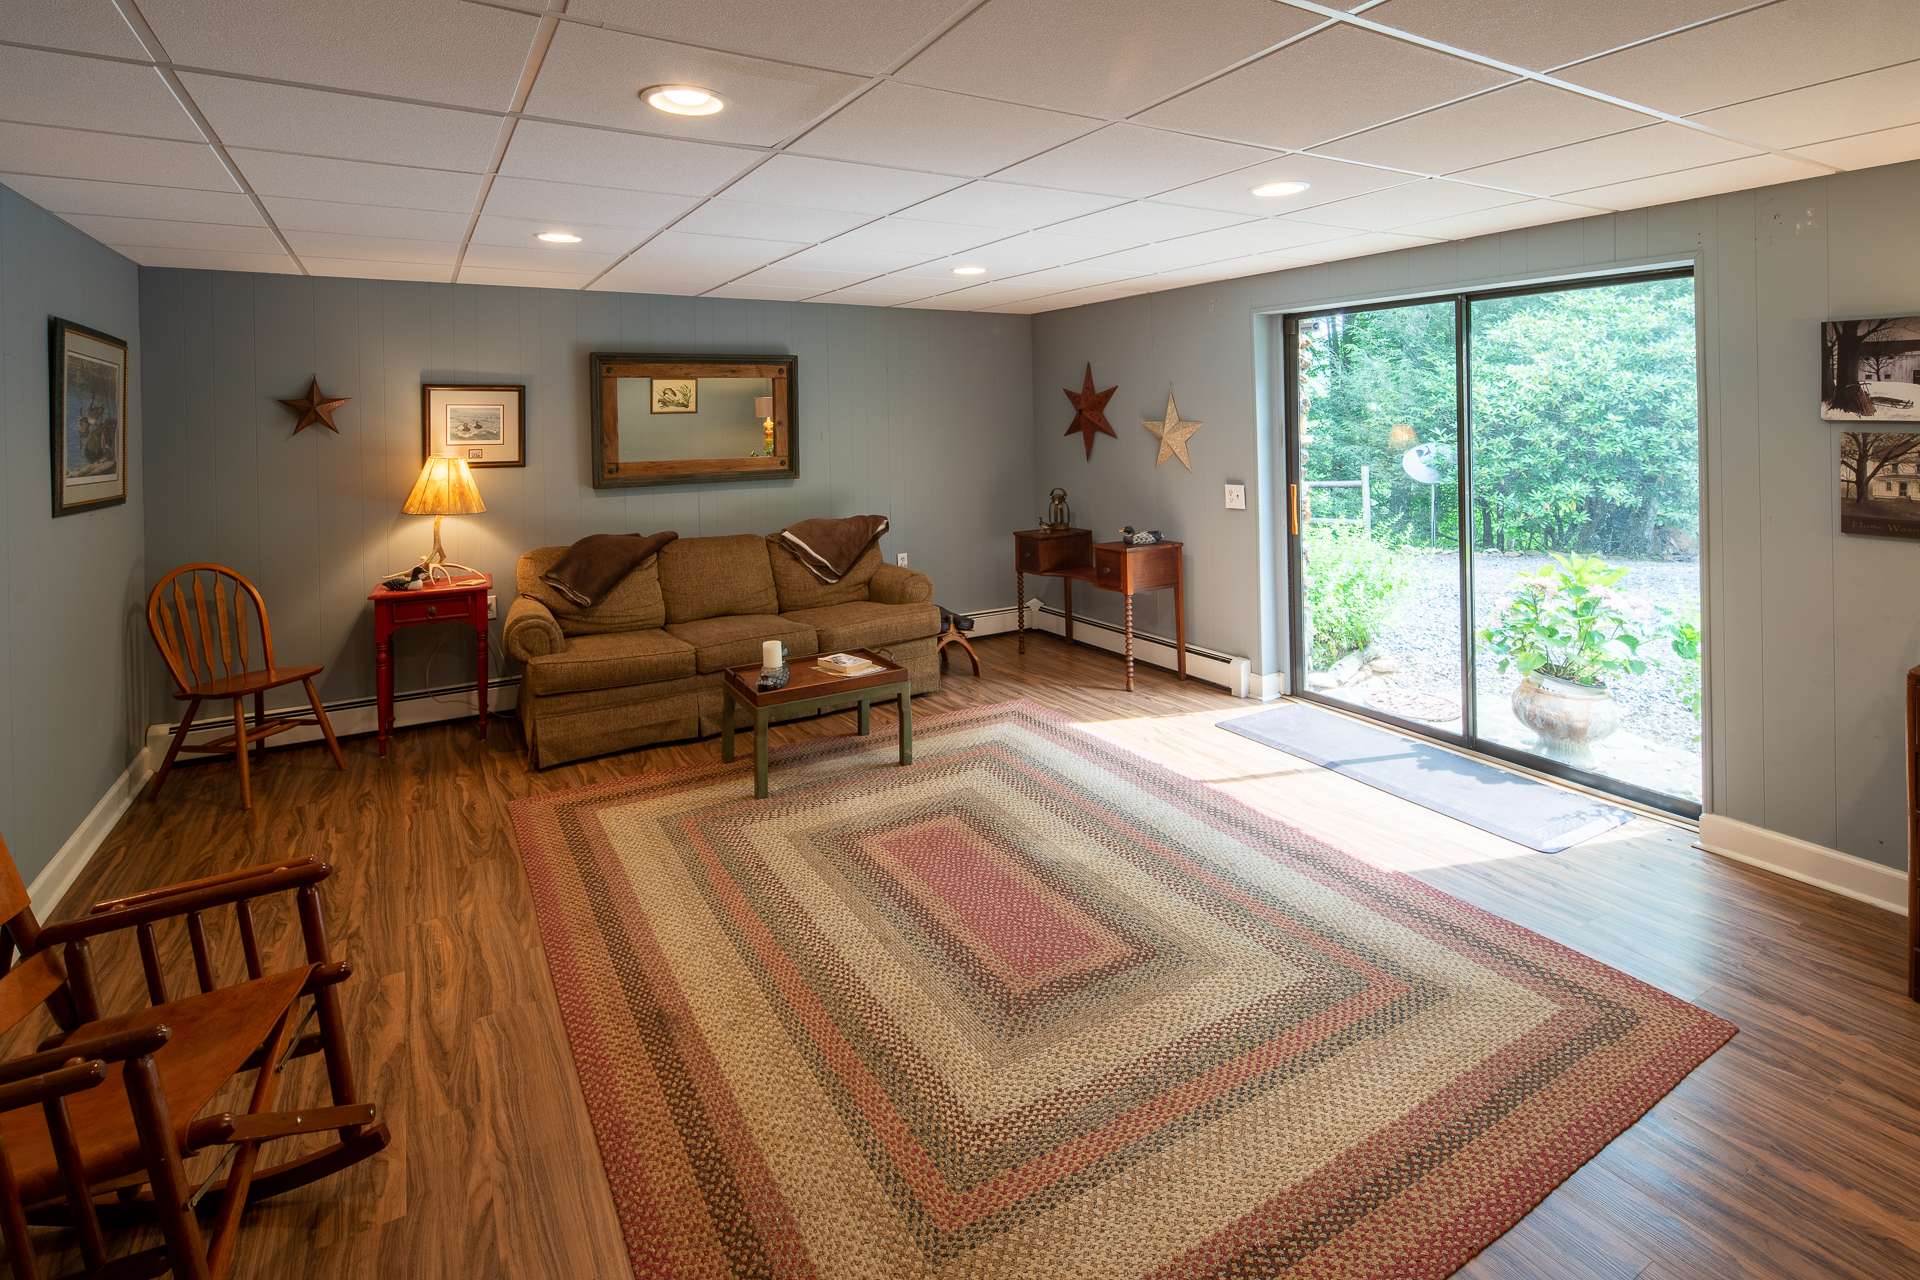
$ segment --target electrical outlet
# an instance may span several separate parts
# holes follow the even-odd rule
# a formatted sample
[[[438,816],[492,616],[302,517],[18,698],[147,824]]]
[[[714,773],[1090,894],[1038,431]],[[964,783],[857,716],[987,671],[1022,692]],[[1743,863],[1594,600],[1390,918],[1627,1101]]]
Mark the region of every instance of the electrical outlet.
[[[900,567],[906,568],[910,566],[910,558],[907,552],[901,552],[896,554],[896,564]]]
[[[497,596],[490,593],[487,597],[487,618],[490,620],[497,618]]]
[[[1224,486],[1225,502],[1225,508],[1229,510],[1246,510],[1246,498],[1245,485],[1229,483]]]

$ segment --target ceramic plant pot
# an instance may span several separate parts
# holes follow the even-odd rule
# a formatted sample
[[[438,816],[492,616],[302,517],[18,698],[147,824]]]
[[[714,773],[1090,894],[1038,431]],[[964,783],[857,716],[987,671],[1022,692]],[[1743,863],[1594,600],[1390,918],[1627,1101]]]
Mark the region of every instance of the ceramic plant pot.
[[[1512,693],[1511,706],[1517,718],[1541,739],[1548,755],[1564,760],[1581,760],[1587,758],[1592,746],[1618,729],[1620,721],[1618,706],[1605,686],[1584,685],[1537,673],[1524,678]]]

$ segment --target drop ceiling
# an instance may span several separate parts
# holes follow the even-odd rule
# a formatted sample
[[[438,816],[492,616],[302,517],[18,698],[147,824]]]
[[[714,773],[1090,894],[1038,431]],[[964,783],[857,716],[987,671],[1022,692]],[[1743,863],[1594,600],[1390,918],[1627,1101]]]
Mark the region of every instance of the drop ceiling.
[[[1904,0],[1372,0],[402,0],[0,0],[0,181],[145,266],[1028,313],[1920,158],[1920,25]],[[638,91],[658,83],[699,83],[727,99],[718,115],[676,118],[646,107]],[[1251,187],[1290,180],[1312,184],[1294,197],[1254,199]],[[579,235],[579,244],[546,245],[533,237],[551,229]]]

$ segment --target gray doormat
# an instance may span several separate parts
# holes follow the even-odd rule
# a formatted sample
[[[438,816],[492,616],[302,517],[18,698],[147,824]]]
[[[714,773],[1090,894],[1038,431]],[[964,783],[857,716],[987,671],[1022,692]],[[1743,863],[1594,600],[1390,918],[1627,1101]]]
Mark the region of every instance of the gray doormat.
[[[1223,722],[1218,726],[1541,852],[1559,852],[1630,821],[1634,815],[1625,809],[1335,713],[1290,701],[1245,717]]]

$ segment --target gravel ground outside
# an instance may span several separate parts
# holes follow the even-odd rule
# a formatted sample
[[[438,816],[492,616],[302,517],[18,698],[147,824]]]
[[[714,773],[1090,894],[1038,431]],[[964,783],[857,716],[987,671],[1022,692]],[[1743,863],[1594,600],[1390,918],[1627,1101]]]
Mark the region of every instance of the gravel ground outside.
[[[1656,629],[1660,606],[1681,614],[1696,611],[1701,596],[1698,560],[1613,560],[1630,571],[1616,587],[1630,615],[1639,621],[1648,670],[1640,676],[1623,677],[1611,686],[1621,709],[1623,731],[1688,750],[1698,742],[1699,720],[1684,702],[1683,663]],[[1459,628],[1457,602],[1458,558],[1452,551],[1407,551],[1412,580],[1393,615],[1372,648],[1399,660],[1400,669],[1392,678],[1393,685],[1458,699]],[[1550,563],[1546,555],[1482,553],[1474,561],[1475,626],[1485,625],[1502,599],[1512,594],[1516,577]],[[1516,674],[1499,675],[1490,657],[1483,657],[1478,681],[1483,695],[1505,696],[1519,680]]]

